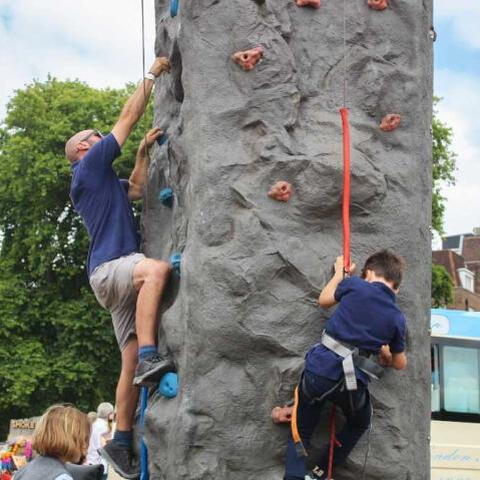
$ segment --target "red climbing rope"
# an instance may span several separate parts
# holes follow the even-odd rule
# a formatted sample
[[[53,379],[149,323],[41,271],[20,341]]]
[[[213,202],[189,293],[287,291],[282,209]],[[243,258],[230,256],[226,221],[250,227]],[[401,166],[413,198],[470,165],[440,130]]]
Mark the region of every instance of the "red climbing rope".
[[[349,276],[350,270],[350,188],[350,133],[348,117],[348,109],[344,107],[340,109],[342,121],[343,135],[343,161],[344,165],[343,186],[343,201],[342,205],[343,227],[343,244],[344,266],[344,273]]]
[[[348,109],[343,106],[340,110],[342,120],[343,140],[343,165],[344,169],[343,182],[342,217],[343,223],[343,245],[344,267],[344,275],[347,276],[350,274],[351,261],[350,256],[350,134],[348,114]],[[332,480],[334,453],[335,446],[341,446],[336,438],[335,427],[336,408],[333,404],[329,422],[330,439],[328,468],[327,479]]]
[[[329,448],[329,458],[327,476],[327,480],[332,480],[333,468],[334,450],[335,446],[341,446],[340,442],[336,438],[336,409],[335,405],[333,405],[329,420],[330,441]]]

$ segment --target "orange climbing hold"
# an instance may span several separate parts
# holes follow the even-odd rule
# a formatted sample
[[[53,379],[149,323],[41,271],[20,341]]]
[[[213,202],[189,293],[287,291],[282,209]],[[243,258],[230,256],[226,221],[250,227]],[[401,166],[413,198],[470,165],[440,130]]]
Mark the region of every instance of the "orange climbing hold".
[[[368,0],[368,6],[373,9],[381,11],[386,9],[387,7],[388,9],[388,0]]]
[[[249,71],[253,69],[263,56],[263,47],[259,46],[245,51],[240,51],[232,55],[233,61],[242,67],[244,71]]]
[[[296,5],[302,7],[309,6],[315,8],[319,8],[321,4],[321,0],[296,0]]]
[[[283,202],[288,202],[292,194],[292,188],[291,184],[285,181],[279,181],[273,185],[268,193],[269,197],[275,200]]]
[[[393,113],[385,116],[382,120],[380,127],[381,130],[387,132],[395,130],[400,124],[401,120],[401,116],[398,114],[393,114]]]
[[[282,423],[290,423],[291,421],[293,410],[293,406],[287,406],[281,407],[277,406],[272,409],[271,416],[273,422],[277,424]]]

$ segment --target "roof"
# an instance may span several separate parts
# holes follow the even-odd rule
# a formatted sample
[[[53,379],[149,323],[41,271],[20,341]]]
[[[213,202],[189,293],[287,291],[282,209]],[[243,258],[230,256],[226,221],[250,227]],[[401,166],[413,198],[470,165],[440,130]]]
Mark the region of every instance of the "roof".
[[[434,263],[444,266],[452,278],[454,282],[454,287],[461,287],[462,285],[458,272],[458,268],[465,268],[465,263],[464,258],[452,250],[438,250],[432,252],[432,258]]]
[[[459,249],[460,247],[461,242],[461,238],[464,237],[464,242],[467,237],[471,237],[474,235],[471,233],[462,233],[464,234],[460,234],[448,236],[442,238],[442,249]]]

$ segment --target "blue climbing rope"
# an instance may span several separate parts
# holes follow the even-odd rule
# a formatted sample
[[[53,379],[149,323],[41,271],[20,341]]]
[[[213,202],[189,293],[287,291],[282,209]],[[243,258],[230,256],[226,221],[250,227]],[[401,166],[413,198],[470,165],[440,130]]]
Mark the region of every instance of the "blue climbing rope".
[[[144,440],[144,433],[145,413],[148,403],[148,387],[142,386],[140,396],[141,396],[140,417],[140,426],[142,433],[141,447],[140,456],[140,462],[141,466],[140,471],[140,480],[149,480],[148,461],[148,450]]]

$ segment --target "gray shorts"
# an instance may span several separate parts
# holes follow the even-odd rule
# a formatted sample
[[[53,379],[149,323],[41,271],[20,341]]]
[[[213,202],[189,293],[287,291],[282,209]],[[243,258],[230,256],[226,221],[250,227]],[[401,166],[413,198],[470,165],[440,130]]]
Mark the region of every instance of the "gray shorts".
[[[136,336],[135,325],[135,320],[137,293],[133,284],[133,270],[136,264],[146,258],[142,253],[134,253],[100,264],[93,272],[90,277],[90,284],[95,295],[100,305],[111,313],[114,330],[118,345],[121,351],[125,348],[132,336]]]

